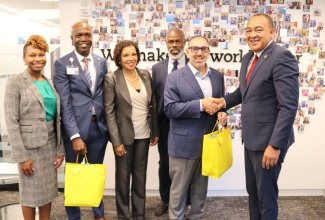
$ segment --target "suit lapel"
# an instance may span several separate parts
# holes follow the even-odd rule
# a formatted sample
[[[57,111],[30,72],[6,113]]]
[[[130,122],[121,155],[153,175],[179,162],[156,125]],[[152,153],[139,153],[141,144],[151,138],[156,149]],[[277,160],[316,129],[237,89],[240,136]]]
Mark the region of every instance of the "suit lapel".
[[[94,54],[92,54],[92,56],[94,60],[94,64],[96,72],[96,78],[94,88],[94,93],[98,90],[96,89],[98,84],[100,71],[100,61],[99,57],[98,57]]]
[[[126,79],[124,77],[123,72],[121,68],[120,68],[113,73],[113,77],[115,81],[116,85],[118,91],[129,104],[132,105],[131,100],[131,99],[126,82]]]
[[[274,48],[275,43],[271,43],[260,56],[252,73],[247,84],[245,91],[246,94],[247,90],[254,79],[255,75],[256,75],[258,70],[260,67],[264,62],[270,54],[271,53],[273,48]],[[246,68],[247,70],[247,67],[248,63],[247,63]],[[246,71],[246,75],[247,73],[249,71]]]
[[[218,80],[217,75],[218,74],[215,74],[213,70],[210,68],[211,73],[210,74],[210,79],[212,90],[212,97],[218,97],[218,90],[222,87],[218,86],[220,85],[220,80]]]
[[[184,78],[189,84],[198,95],[200,98],[204,98],[204,96],[199,84],[198,83],[190,68],[189,68],[187,64],[184,68],[181,69],[183,70],[182,74]]]
[[[60,138],[61,138],[60,134],[59,130],[60,132],[60,98],[57,92],[51,79],[48,79],[45,75],[44,78],[46,78],[51,87],[54,94],[55,94],[56,100],[56,123],[55,121],[56,125],[55,126],[59,134],[57,136],[57,143],[60,143]]]
[[[30,75],[26,69],[24,73],[23,72],[24,81],[26,85],[31,91],[33,94],[37,99],[40,103],[45,110],[44,102],[43,104],[43,99],[37,87],[30,76]]]

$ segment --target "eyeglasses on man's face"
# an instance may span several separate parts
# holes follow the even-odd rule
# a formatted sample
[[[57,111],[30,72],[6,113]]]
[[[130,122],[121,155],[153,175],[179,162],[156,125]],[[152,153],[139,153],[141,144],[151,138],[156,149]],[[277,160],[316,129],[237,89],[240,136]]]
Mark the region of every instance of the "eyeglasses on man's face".
[[[197,53],[200,49],[202,53],[209,53],[209,47],[204,46],[202,47],[193,46],[188,48],[192,51],[190,52]]]

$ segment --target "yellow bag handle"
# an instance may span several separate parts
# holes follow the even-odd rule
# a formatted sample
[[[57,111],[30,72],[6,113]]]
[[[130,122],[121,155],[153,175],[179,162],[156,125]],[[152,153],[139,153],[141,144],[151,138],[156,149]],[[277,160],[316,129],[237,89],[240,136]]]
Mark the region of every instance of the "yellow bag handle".
[[[85,153],[85,158],[86,164],[89,164],[88,159]],[[79,154],[77,154],[76,161],[76,165],[78,162],[78,158]]]
[[[213,128],[211,133],[213,133],[214,132],[217,125],[218,123],[219,125],[219,120],[217,119],[215,124]]]
[[[217,125],[218,123],[219,125],[219,120],[217,119],[215,124],[213,128],[211,133],[213,133],[214,132]],[[219,129],[218,128],[219,133],[218,131],[219,134],[221,130],[222,131],[226,128],[223,126]]]

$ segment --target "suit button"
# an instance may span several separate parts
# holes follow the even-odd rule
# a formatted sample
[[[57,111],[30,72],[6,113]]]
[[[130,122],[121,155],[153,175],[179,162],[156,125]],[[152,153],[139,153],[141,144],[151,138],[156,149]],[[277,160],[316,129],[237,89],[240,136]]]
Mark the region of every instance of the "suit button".
[[[44,122],[44,119],[40,119],[41,122]]]

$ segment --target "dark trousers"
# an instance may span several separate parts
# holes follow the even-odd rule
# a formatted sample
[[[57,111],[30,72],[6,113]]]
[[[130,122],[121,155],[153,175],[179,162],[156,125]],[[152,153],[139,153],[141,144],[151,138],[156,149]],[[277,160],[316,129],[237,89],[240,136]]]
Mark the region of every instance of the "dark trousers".
[[[170,191],[171,183],[171,179],[169,173],[169,164],[168,143],[168,136],[161,136],[160,135],[158,144],[159,160],[159,168],[158,172],[159,178],[159,190],[161,199],[164,203],[169,204]],[[191,205],[190,198],[190,190],[188,190],[187,199],[187,205]]]
[[[171,179],[169,173],[169,163],[168,146],[167,144],[168,140],[168,136],[161,136],[159,139],[158,146],[159,158],[160,156],[159,163],[159,168],[158,172],[159,176],[159,188],[160,196],[162,201],[168,204],[169,203],[169,199],[171,183]]]
[[[277,181],[279,176],[286,151],[282,150],[278,161],[277,165],[271,168],[267,169],[262,167],[262,162],[264,151],[250,151],[245,148],[245,163],[246,183],[246,187],[249,197],[249,202],[250,220],[276,220],[278,216],[278,188]]]
[[[117,156],[115,153],[115,161],[116,169],[115,176],[115,180],[116,203],[118,219],[130,219],[129,203],[130,197],[130,178],[132,175],[131,193],[132,211],[133,219],[145,219],[145,209],[146,187],[147,165],[150,139],[148,138],[146,139],[135,139],[131,145],[125,145],[126,154],[123,156]]]
[[[108,136],[102,136],[101,132],[100,132],[96,121],[92,121],[90,132],[87,140],[82,140],[85,142],[87,149],[87,159],[90,164],[94,163],[95,164],[102,164],[104,159],[105,152],[108,140]],[[72,144],[70,140],[64,140],[64,142],[66,153],[66,162],[71,162],[75,163],[77,155],[73,150]],[[65,209],[69,220],[81,220],[80,213],[80,207],[67,207],[66,205]],[[99,218],[104,217],[104,205],[102,200],[99,207],[93,207],[94,217]],[[84,156],[80,154],[78,158],[79,163],[83,161]]]

